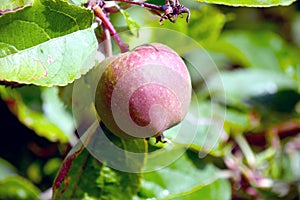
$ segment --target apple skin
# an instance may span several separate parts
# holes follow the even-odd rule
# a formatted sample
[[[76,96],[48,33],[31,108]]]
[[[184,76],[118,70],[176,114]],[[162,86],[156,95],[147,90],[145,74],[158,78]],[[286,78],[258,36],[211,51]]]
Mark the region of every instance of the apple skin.
[[[95,100],[95,104],[96,110],[102,122],[111,132],[120,137],[125,138],[143,138],[156,137],[163,133],[163,131],[181,122],[187,113],[191,97],[191,79],[188,71],[182,59],[177,53],[167,46],[159,43],[151,43],[143,45],[137,47],[131,51],[115,56],[104,63],[105,68],[97,86]]]

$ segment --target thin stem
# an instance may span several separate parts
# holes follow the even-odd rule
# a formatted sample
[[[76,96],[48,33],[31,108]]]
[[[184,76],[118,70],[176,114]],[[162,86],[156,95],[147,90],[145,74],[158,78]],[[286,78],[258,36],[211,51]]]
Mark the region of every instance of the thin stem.
[[[111,40],[110,33],[108,29],[108,28],[103,25],[102,26],[105,38],[104,39],[104,53],[106,57],[111,57],[112,55],[112,49]]]
[[[144,7],[148,9],[161,17],[160,22],[167,19],[172,22],[175,23],[178,16],[184,13],[187,13],[186,22],[189,22],[190,16],[190,10],[184,6],[180,4],[178,0],[166,0],[166,1],[165,5],[159,6],[158,5],[141,2],[139,2],[128,0],[115,0],[119,2],[124,2],[130,4],[138,5],[142,7]]]
[[[234,138],[237,143],[239,146],[241,150],[245,156],[246,159],[249,165],[249,166],[253,167],[256,161],[256,160],[255,156],[252,150],[244,136],[240,135],[242,134],[237,134]]]
[[[96,5],[94,1],[91,1],[91,5],[95,15],[100,19],[101,19],[103,26],[104,26],[109,30],[110,34],[114,40],[115,40],[119,47],[121,51],[121,52],[125,52],[129,51],[129,46],[122,41],[122,40],[106,15],[101,8],[97,5]]]
[[[122,2],[134,5],[138,5],[142,7],[146,8],[155,14],[161,17],[163,12],[165,11],[163,7],[161,6],[157,6],[159,5],[152,4],[141,2],[136,2],[129,0],[115,0],[118,2]]]
[[[148,8],[156,10],[164,11],[163,7],[161,6],[157,6],[159,5],[152,4],[141,2],[137,2],[129,0],[117,0],[115,1],[122,2],[123,2],[131,4],[138,5],[142,7]]]

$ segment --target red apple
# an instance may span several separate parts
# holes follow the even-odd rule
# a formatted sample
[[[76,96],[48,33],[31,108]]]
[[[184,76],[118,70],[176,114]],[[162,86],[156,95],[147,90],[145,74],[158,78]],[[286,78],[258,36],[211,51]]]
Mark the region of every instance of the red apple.
[[[162,44],[152,43],[140,46],[128,52],[118,55],[105,64],[105,70],[101,77],[97,87],[95,102],[96,109],[100,118],[106,127],[113,133],[118,136],[125,138],[146,138],[154,136],[158,136],[165,130],[181,122],[186,114],[188,109],[191,97],[191,80],[187,69],[183,61],[179,55],[169,47]]]

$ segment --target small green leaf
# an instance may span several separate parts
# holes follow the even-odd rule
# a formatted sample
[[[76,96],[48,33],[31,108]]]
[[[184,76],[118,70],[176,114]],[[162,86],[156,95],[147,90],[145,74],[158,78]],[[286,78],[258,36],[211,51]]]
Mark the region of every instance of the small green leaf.
[[[122,9],[120,11],[126,21],[127,24],[129,29],[134,36],[137,36],[138,32],[139,25],[137,23],[134,19],[132,19],[128,12]]]
[[[190,21],[187,25],[188,26],[187,33],[190,36],[194,38],[199,42],[209,45],[210,43],[214,41],[218,38],[225,23],[225,15],[222,13],[217,9],[211,6],[203,6],[196,10],[192,10],[191,15],[192,17]]]
[[[41,163],[39,162],[33,162],[28,166],[27,171],[27,175],[30,180],[34,183],[40,183],[42,180]]]
[[[224,127],[227,133],[239,133],[244,132],[250,130],[253,128],[253,124],[251,124],[251,120],[249,114],[249,113],[236,110],[228,108],[227,110],[226,108],[226,115]]]
[[[202,2],[215,4],[219,4],[232,6],[236,6],[255,7],[264,7],[279,6],[287,6],[293,3],[296,0],[238,0],[240,1],[232,0],[198,0],[196,1]]]
[[[32,183],[25,179],[19,176],[13,176],[4,179],[0,181],[0,199],[11,200],[39,200],[39,193],[40,193],[39,189],[35,187]]]
[[[56,174],[59,169],[62,162],[62,159],[60,158],[52,158],[48,160],[43,167],[43,172],[48,176],[56,175]]]
[[[4,11],[6,10],[10,10],[23,6],[27,5],[33,2],[33,0],[1,0],[0,9],[0,10]]]
[[[92,11],[69,4],[64,1],[44,0],[36,0],[33,5],[11,13],[7,13],[0,17],[0,80],[11,82],[30,84],[34,84],[42,86],[65,85],[75,80],[94,66],[97,46],[97,41],[93,29],[90,28],[93,17]]]
[[[16,175],[17,170],[12,164],[0,157],[0,181],[10,176]]]

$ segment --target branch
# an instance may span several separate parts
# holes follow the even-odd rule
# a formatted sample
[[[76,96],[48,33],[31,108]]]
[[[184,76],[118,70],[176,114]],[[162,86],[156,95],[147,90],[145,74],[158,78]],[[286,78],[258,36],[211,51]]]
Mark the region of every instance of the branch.
[[[190,10],[184,6],[180,4],[178,0],[166,0],[166,4],[161,6],[160,6],[153,4],[128,0],[117,0],[115,1],[121,2],[130,3],[128,4],[138,5],[142,7],[148,8],[148,9],[161,17],[160,22],[161,22],[166,19],[167,19],[172,22],[175,23],[178,16],[184,14],[182,13],[187,13],[186,22],[189,22],[190,16]]]
[[[117,0],[115,1],[122,2],[123,2],[135,5],[139,5],[139,6],[147,8],[156,10],[161,11],[163,12],[164,10],[162,7],[164,6],[160,6],[153,4],[146,3],[142,2],[138,2],[129,0]]]
[[[122,40],[106,15],[100,7],[94,2],[96,1],[91,1],[90,4],[92,9],[94,13],[102,22],[103,26],[104,26],[109,30],[110,34],[114,40],[115,40],[119,47],[122,53],[125,52],[129,51],[129,46],[122,41]]]

